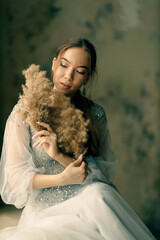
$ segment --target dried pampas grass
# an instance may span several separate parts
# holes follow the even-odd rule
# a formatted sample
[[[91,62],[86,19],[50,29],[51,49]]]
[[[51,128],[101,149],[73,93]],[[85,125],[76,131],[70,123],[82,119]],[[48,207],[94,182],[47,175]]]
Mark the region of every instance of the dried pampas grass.
[[[40,65],[31,64],[28,69],[23,71],[23,75],[25,76],[26,80],[25,85],[22,85],[23,94],[20,96],[19,103],[21,103],[21,109],[20,113],[22,117],[34,130],[38,131],[44,129],[36,123],[39,121],[47,123],[52,127],[53,131],[57,134],[58,138],[58,147],[65,149],[65,152],[74,156],[76,160],[82,152],[84,155],[87,151],[88,129],[89,120],[84,119],[83,112],[75,108],[71,102],[70,98],[54,90],[51,82],[46,76],[46,71],[39,71]]]

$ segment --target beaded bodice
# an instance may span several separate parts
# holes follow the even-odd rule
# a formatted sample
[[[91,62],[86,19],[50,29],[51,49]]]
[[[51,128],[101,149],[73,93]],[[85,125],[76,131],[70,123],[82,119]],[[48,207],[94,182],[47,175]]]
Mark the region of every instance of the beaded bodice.
[[[66,200],[76,195],[84,186],[85,185],[81,184],[83,185],[77,184],[73,185],[57,186],[56,187],[46,188],[39,190],[35,200],[37,203],[43,206],[49,206],[57,204]],[[48,156],[48,154],[44,151],[42,147],[32,147],[33,145],[37,140],[38,139],[32,139],[33,135],[35,134],[35,130],[30,127],[29,126],[30,138],[30,142],[33,158],[34,163],[39,170],[40,175],[41,174],[49,174],[49,175],[53,174],[57,174],[61,173],[64,169],[64,168],[60,163]],[[98,121],[104,116],[104,112],[103,108],[99,106],[100,105],[94,103],[92,107],[93,114],[96,120],[97,121]]]

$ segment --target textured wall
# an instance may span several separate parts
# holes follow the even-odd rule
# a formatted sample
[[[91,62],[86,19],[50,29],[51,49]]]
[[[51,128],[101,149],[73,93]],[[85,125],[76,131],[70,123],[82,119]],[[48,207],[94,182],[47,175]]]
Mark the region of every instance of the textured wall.
[[[81,36],[86,37],[94,43],[97,49],[98,55],[98,70],[99,76],[92,89],[93,98],[105,108],[108,118],[112,139],[113,148],[119,158],[120,162],[115,181],[121,193],[134,209],[154,231],[158,230],[158,223],[160,216],[160,194],[159,190],[160,184],[159,172],[160,168],[159,157],[160,157],[159,146],[159,101],[160,79],[159,54],[159,41],[160,39],[158,17],[159,11],[159,0],[103,0],[99,1],[95,0],[70,0],[66,1],[62,0],[37,0],[31,1],[17,0],[11,1],[1,1],[0,12],[0,32],[1,30],[0,66],[1,76],[0,85],[4,92],[0,95],[1,103],[1,134],[3,131],[4,123],[13,105],[16,103],[23,79],[20,71],[32,63],[40,64],[41,68],[48,71],[48,77],[50,74],[51,60],[55,53],[57,46],[65,40],[73,36]]]

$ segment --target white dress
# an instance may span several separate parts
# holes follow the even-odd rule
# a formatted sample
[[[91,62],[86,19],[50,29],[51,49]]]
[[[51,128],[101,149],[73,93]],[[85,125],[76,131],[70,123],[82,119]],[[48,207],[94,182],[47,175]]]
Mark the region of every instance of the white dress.
[[[96,104],[93,104],[92,111],[101,132],[101,156],[97,157],[91,156],[85,158],[91,171],[86,180],[81,184],[60,186],[36,190],[32,189],[32,180],[35,173],[48,174],[57,174],[64,170],[63,166],[48,156],[41,147],[32,148],[34,141],[31,137],[36,133],[31,127],[27,126],[25,122],[21,120],[19,113],[20,105],[16,105],[7,122],[4,137],[0,169],[0,191],[3,201],[8,204],[12,204],[19,208],[24,207],[19,223],[17,227],[9,227],[0,231],[0,240],[73,240],[134,240],[146,240],[155,239],[143,223],[131,208],[121,196],[111,182],[113,176],[118,162],[110,148],[110,137],[105,114],[103,108]]]

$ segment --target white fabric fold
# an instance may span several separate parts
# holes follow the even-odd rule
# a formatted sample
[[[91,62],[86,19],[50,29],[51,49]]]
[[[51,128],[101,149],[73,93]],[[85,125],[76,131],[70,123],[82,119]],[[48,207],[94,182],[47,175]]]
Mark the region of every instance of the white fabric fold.
[[[18,111],[19,106],[16,106],[13,110],[7,121],[4,135],[4,139],[1,158],[0,167],[0,190],[1,196],[4,202],[8,204],[13,204],[18,208],[22,208],[26,203],[28,198],[28,194],[32,191],[32,180],[35,173],[40,171],[35,167],[32,158],[32,151],[30,147],[30,138],[27,127],[25,123],[21,118]]]
[[[143,239],[148,240],[155,239],[143,223],[120,195],[110,184],[114,176],[118,161],[111,149],[111,145],[109,132],[106,117],[104,112],[97,120],[101,135],[101,139],[100,156],[95,157],[90,155],[86,159],[88,166],[91,171],[84,183],[82,190],[78,192],[72,197],[60,203],[50,205],[50,196],[55,200],[55,195],[60,193],[68,194],[71,189],[57,187],[59,190],[52,188],[39,190],[40,198],[44,204],[39,204],[35,195],[37,191],[32,189],[32,181],[35,173],[42,173],[42,169],[35,166],[33,159],[34,155],[32,150],[30,133],[26,124],[21,118],[19,114],[19,106],[16,106],[12,112],[7,122],[4,137],[4,141],[0,166],[0,191],[3,201],[9,204],[13,204],[18,208],[25,206],[18,226],[4,229],[0,231],[0,239],[7,240],[51,240],[53,239],[60,240],[64,239],[69,240],[73,239],[78,240],[82,239],[87,240],[101,240],[105,239],[118,240],[130,240],[134,239],[139,240]],[[41,153],[40,151],[37,160],[43,160]],[[52,166],[50,160],[48,163]]]
[[[8,204],[12,204],[19,208],[24,207],[26,202],[28,198],[28,194],[32,192],[32,181],[34,174],[42,170],[36,167],[33,161],[32,149],[30,145],[30,137],[28,127],[26,123],[21,118],[19,113],[20,109],[20,104],[17,104],[14,108],[7,121],[4,135],[4,139],[1,158],[0,169],[0,190],[1,196],[4,202]],[[86,158],[89,168],[91,171],[84,184],[90,181],[95,180],[100,180],[104,182],[108,183],[113,180],[118,161],[116,157],[111,150],[110,136],[108,128],[107,123],[105,112],[98,121],[98,126],[100,130],[101,140],[101,146],[100,150],[101,156],[95,157],[91,155]]]

